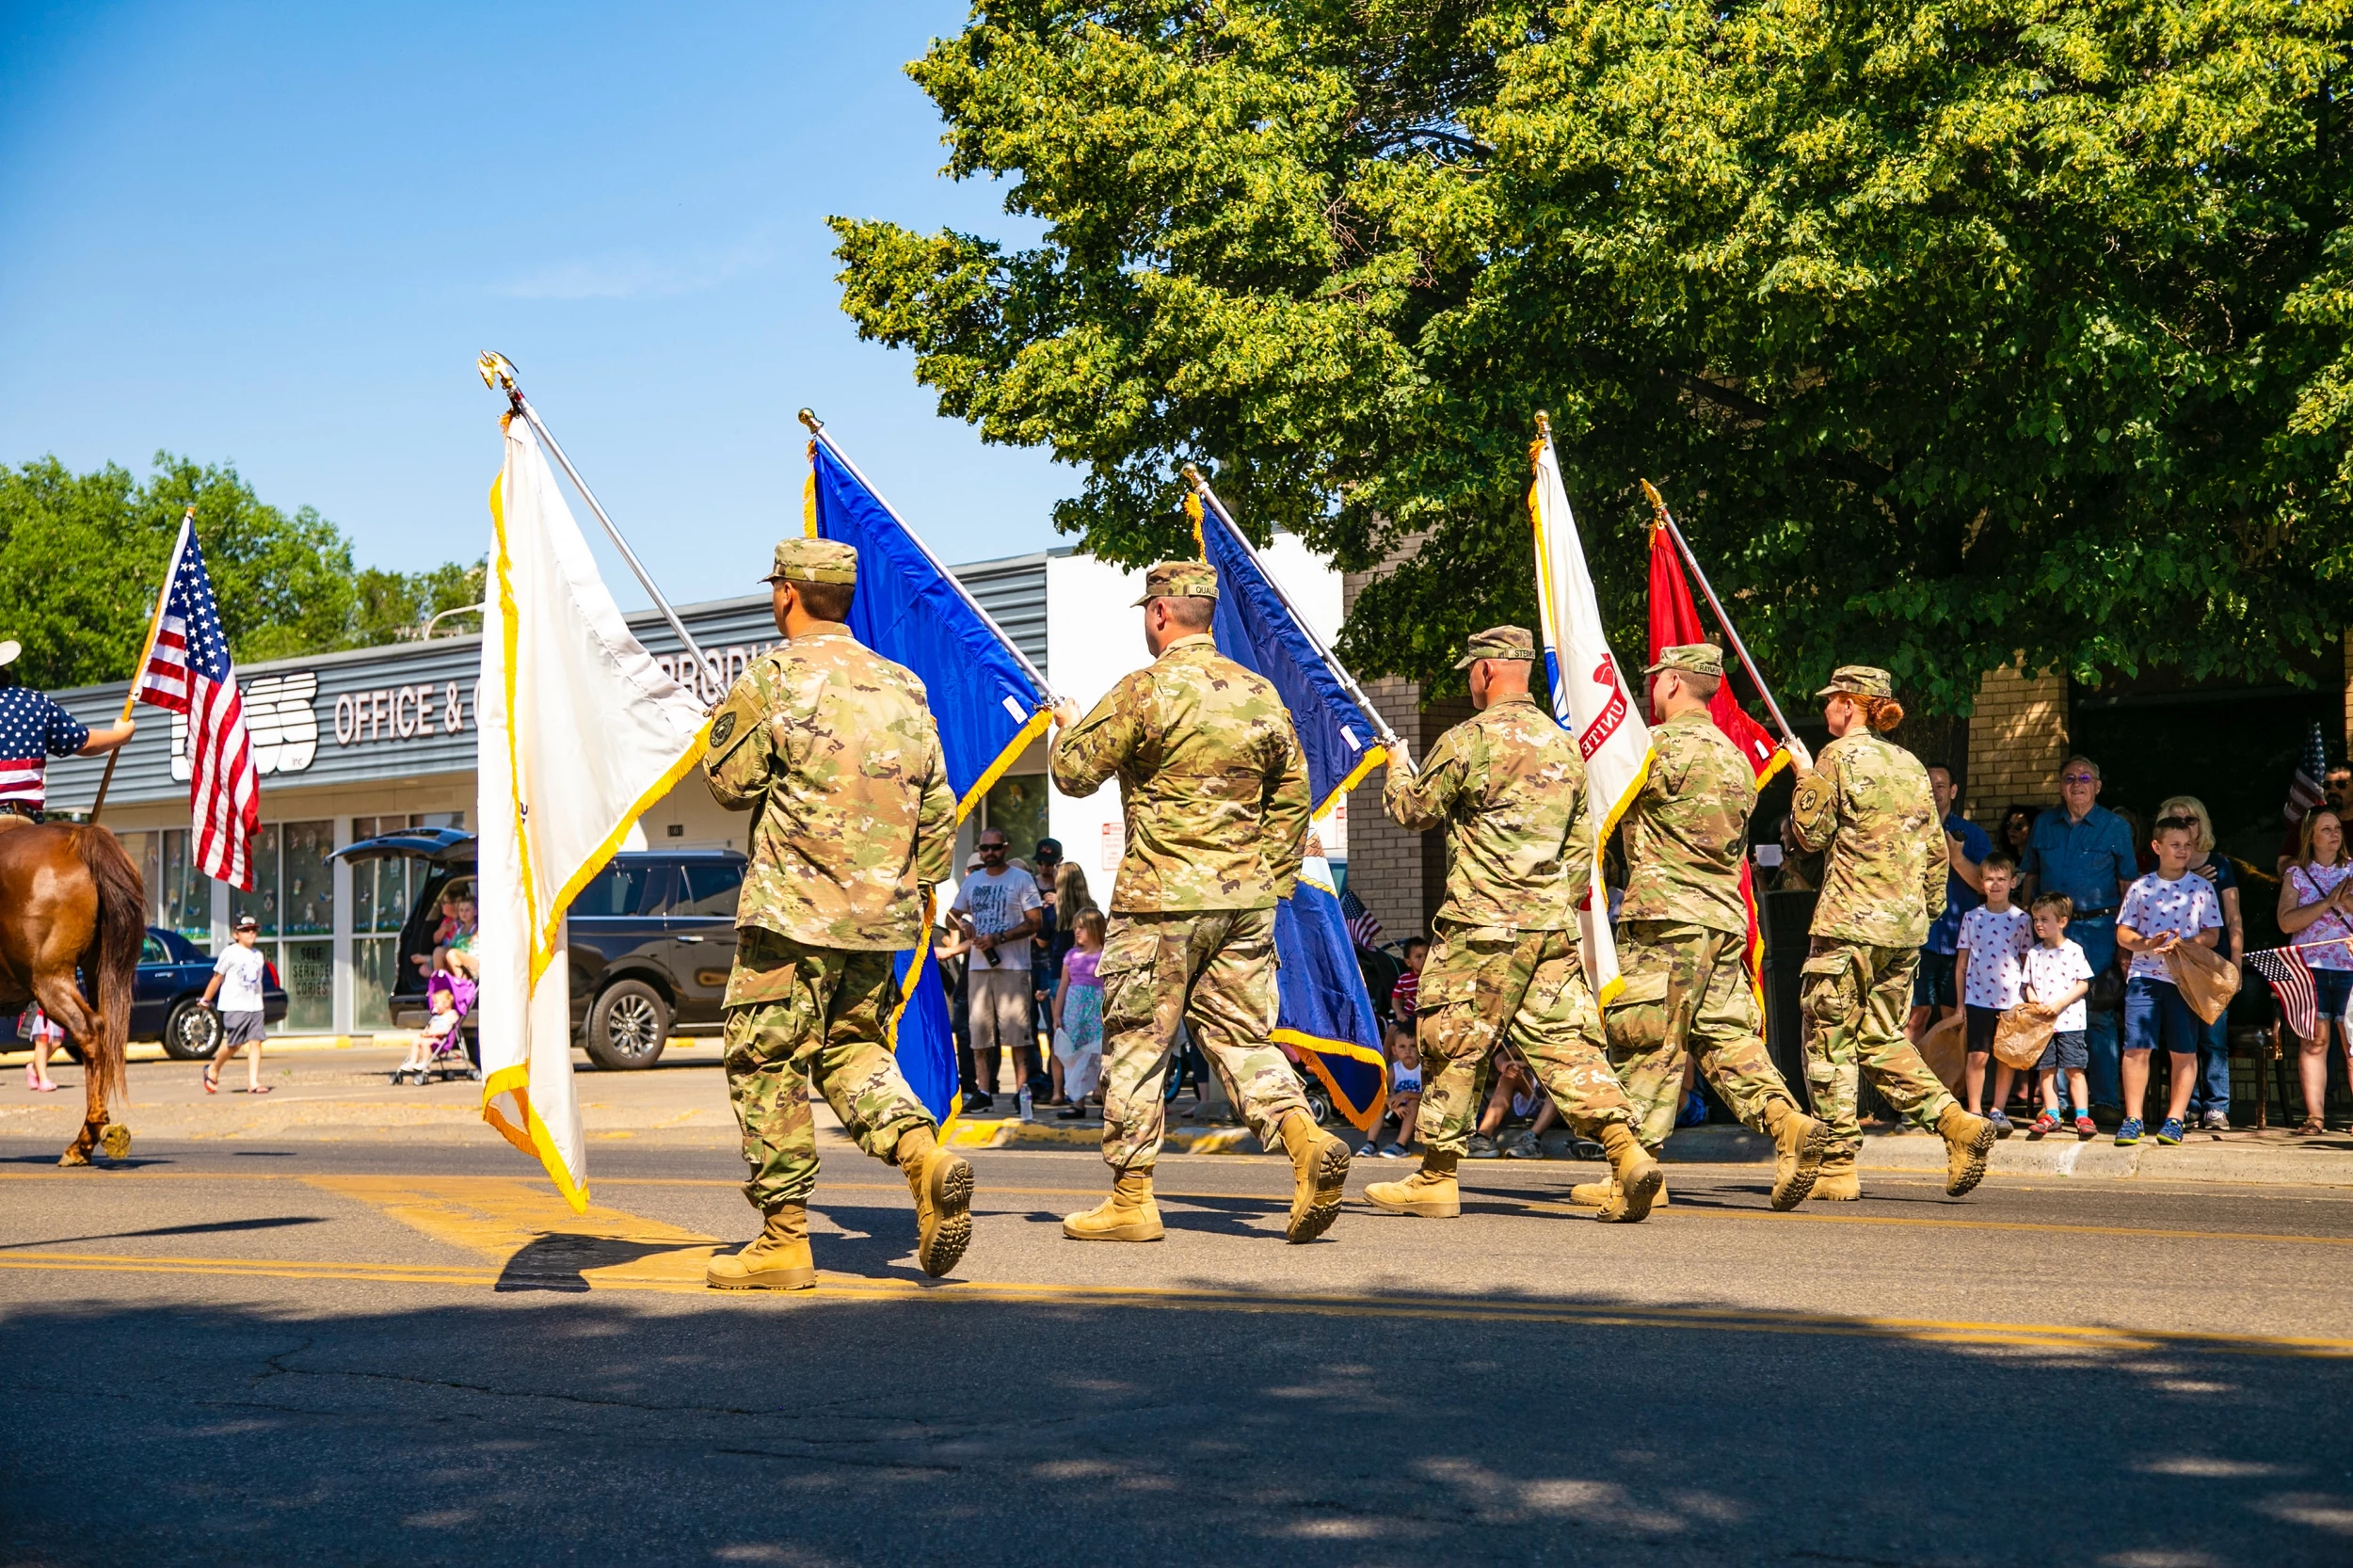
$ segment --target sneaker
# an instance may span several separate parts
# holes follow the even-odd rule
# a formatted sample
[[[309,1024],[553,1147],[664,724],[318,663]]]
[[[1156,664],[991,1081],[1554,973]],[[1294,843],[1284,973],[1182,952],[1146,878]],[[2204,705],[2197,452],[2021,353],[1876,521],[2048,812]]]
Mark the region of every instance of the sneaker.
[[[1539,1141],[1533,1131],[1523,1133],[1505,1145],[1505,1154],[1512,1159],[1544,1159],[1545,1153]]]
[[[2143,1131],[2143,1122],[2139,1117],[2124,1119],[2118,1128],[2114,1140],[2117,1145],[2136,1144],[2140,1141]]]
[[[1369,1140],[1356,1147],[1353,1158],[1372,1158],[1377,1156],[1379,1151],[1376,1144]]]
[[[1489,1160],[1501,1158],[1501,1153],[1494,1138],[1489,1135],[1475,1133],[1469,1137],[1466,1157],[1475,1160]]]
[[[2161,1125],[2154,1135],[2159,1144],[2177,1145],[2183,1142],[2184,1128],[2181,1119],[2168,1117]]]
[[[2231,1129],[2230,1116],[2226,1110],[2215,1108],[2207,1111],[2201,1118],[2201,1125],[2202,1129],[2215,1132],[2226,1132]]]
[[[2037,1118],[2028,1130],[2026,1135],[2029,1141],[2037,1141],[2057,1130],[2061,1125],[2057,1115],[2046,1109]]]
[[[1997,1139],[2006,1139],[2011,1136],[2014,1130],[2013,1125],[2002,1109],[1996,1107],[1987,1112],[1985,1117],[1994,1128]]]
[[[963,1098],[962,1109],[964,1113],[975,1115],[987,1114],[993,1111],[993,1096],[974,1090],[966,1094]]]
[[[2080,1140],[2089,1140],[2096,1137],[2098,1129],[2094,1121],[2089,1114],[2079,1112],[2073,1119],[2073,1126]]]
[[[1393,1160],[1401,1160],[1407,1158],[1408,1152],[1401,1143],[1393,1142],[1380,1151],[1380,1158]]]

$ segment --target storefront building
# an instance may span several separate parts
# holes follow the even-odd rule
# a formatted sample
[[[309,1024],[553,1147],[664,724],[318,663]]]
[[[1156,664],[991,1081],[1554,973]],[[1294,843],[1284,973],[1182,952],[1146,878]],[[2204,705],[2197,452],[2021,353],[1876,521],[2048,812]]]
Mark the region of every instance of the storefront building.
[[[476,826],[475,763],[479,636],[464,635],[256,664],[239,671],[262,791],[255,888],[242,892],[207,878],[190,860],[185,721],[152,708],[138,709],[139,732],[121,753],[102,820],[120,837],[146,876],[150,920],[217,952],[238,916],[252,913],[290,999],[285,1032],[361,1035],[392,1026],[386,1002],[412,891],[409,867],[394,860],[355,866],[331,858],[336,849],[401,826]],[[1147,662],[1136,609],[1142,577],[1063,550],[956,567],[957,577],[1063,695],[1090,706],[1121,676]],[[1121,844],[1117,786],[1078,802],[1050,790],[1042,741],[1005,772],[964,827],[958,868],[980,826],[1001,827],[1021,856],[1050,832],[1088,873],[1096,901],[1106,904]],[[681,662],[705,700],[717,702],[748,664],[779,640],[765,593],[680,609],[707,664],[696,673],[664,619],[650,611],[630,617],[633,631],[675,676]],[[646,845],[743,851],[747,818],[720,808],[693,773],[639,823]],[[1339,580],[1286,536],[1267,556],[1326,637],[1339,621]],[[103,760],[56,759],[49,767],[49,802],[59,812],[87,812],[104,767]],[[112,723],[127,690],[120,682],[53,695],[83,723]],[[1344,826],[1326,824],[1327,846],[1344,855]]]

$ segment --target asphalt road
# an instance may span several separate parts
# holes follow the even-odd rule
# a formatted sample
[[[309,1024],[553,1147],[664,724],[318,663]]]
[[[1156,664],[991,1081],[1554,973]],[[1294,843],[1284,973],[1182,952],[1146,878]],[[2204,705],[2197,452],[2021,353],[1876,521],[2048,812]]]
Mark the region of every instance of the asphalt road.
[[[1754,1168],[1675,1167],[1675,1204],[1639,1228],[1595,1225],[1556,1201],[1586,1166],[1468,1166],[1468,1214],[1453,1224],[1388,1219],[1353,1206],[1324,1241],[1293,1249],[1278,1238],[1288,1167],[1265,1158],[1172,1159],[1160,1168],[1168,1240],[1145,1247],[1066,1243],[1057,1219],[1098,1195],[1103,1168],[1089,1155],[982,1151],[976,1240],[954,1281],[929,1285],[911,1264],[912,1208],[894,1172],[830,1149],[815,1227],[823,1288],[792,1298],[704,1292],[702,1258],[756,1229],[724,1154],[600,1144],[590,1215],[574,1219],[520,1154],[479,1140],[452,1144],[143,1144],[125,1168],[60,1173],[47,1140],[0,1142],[0,1390],[10,1464],[0,1504],[0,1563],[1387,1563],[1475,1562],[2341,1564],[2353,1559],[2353,1191],[1995,1180],[1959,1203],[1921,1177],[1873,1175],[1865,1203],[1771,1215]],[[1362,1160],[1354,1185],[1397,1168]]]

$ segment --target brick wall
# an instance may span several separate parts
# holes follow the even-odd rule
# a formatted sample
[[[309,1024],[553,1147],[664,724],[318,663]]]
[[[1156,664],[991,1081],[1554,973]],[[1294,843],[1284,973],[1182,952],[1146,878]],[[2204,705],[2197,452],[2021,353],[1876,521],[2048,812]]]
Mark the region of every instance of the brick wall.
[[[2015,664],[1982,676],[1969,725],[1967,810],[1979,824],[1993,827],[2010,802],[2049,801],[2057,798],[2059,771],[2069,752],[2067,680],[2063,673],[2029,674]],[[2348,645],[2348,664],[2353,666],[2353,645]]]

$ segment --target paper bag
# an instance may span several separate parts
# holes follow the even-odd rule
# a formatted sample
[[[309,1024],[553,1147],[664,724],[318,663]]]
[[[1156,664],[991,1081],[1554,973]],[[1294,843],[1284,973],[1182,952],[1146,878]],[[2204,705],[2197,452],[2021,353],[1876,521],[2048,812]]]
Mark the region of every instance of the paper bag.
[[[1931,1028],[1920,1043],[1919,1052],[1926,1064],[1945,1084],[1948,1092],[1960,1094],[1966,1063],[1966,1010],[1957,1010]]]
[[[2178,989],[2186,1002],[2203,1022],[2209,1024],[2220,1017],[2241,986],[2240,968],[2210,949],[2188,941],[2178,942],[2164,954]]]
[[[2000,1016],[1993,1046],[1993,1054],[2002,1064],[2016,1069],[2025,1070],[2035,1068],[2054,1034],[2055,1019],[2039,1009],[2021,1005],[2006,1010]]]

